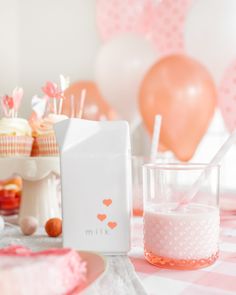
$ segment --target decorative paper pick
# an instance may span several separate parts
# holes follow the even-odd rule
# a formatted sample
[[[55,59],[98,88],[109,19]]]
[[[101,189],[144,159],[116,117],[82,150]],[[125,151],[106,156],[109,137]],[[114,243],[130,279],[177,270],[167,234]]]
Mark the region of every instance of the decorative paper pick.
[[[2,96],[0,100],[1,106],[2,111],[4,115],[5,117],[7,112],[5,105],[3,103],[3,98]]]
[[[2,100],[4,105],[9,109],[13,109],[14,107],[14,103],[13,98],[7,95],[5,95],[4,97],[3,95],[3,100]]]
[[[7,95],[4,95],[1,99],[1,103],[4,114],[7,117],[14,117],[14,103],[13,98]]]
[[[66,77],[62,75],[60,75],[60,81],[61,87],[61,91],[64,93],[65,90],[69,87],[70,83],[70,78],[68,76]]]
[[[18,110],[20,106],[23,96],[23,89],[21,88],[16,87],[13,91],[12,96],[14,104],[14,112],[15,114],[13,115],[17,116]]]
[[[34,96],[33,96],[31,104],[32,106],[33,111],[37,114],[37,118],[42,118],[45,113],[47,103],[47,99],[46,97],[42,98],[41,98],[36,95]]]
[[[62,113],[62,109],[64,97],[64,91],[69,87],[70,83],[70,79],[67,75],[67,77],[65,77],[62,75],[60,75],[61,92],[61,95],[59,103],[59,109],[58,113],[60,114]]]
[[[23,94],[23,89],[17,87],[13,90],[12,95],[13,96],[5,95],[1,98],[1,105],[5,116],[8,117],[17,117],[18,110],[20,106],[22,100]]]
[[[42,87],[43,92],[50,98],[53,99],[53,111],[56,115],[57,113],[57,99],[61,97],[61,94],[59,95],[58,87],[57,84],[54,83],[49,81],[47,82],[46,83],[44,87]]]
[[[57,84],[56,84],[52,82],[48,81],[48,83],[47,81],[44,87],[42,87],[43,92],[50,98],[58,98],[58,88]]]
[[[1,105],[4,115],[4,116],[8,117],[8,107],[4,101],[5,101],[5,96],[1,97]]]
[[[62,75],[60,75],[60,90],[58,86],[58,85],[52,82],[48,81],[42,89],[45,94],[50,98],[53,99],[53,112],[56,114],[60,114],[62,113],[62,109],[64,97],[64,92],[69,86],[70,81],[69,77],[65,77]]]

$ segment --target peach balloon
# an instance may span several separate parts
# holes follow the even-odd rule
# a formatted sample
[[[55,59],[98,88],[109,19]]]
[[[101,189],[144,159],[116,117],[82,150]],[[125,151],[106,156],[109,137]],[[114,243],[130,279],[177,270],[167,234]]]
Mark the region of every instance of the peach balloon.
[[[207,129],[213,115],[216,104],[216,99],[217,95],[214,83],[208,71],[199,63],[195,60],[183,55],[172,55],[162,59],[158,62],[149,70],[144,79],[140,89],[139,101],[140,109],[144,122],[149,132],[152,133],[153,131],[154,118],[156,114],[161,114],[163,118],[160,136],[160,143],[172,151],[179,160],[186,161],[191,159],[200,141]]]
[[[98,89],[95,83],[91,81],[79,81],[70,85],[65,91],[65,99],[63,105],[63,113],[69,116],[71,115],[71,100],[70,98],[72,94],[74,97],[74,111],[78,110],[80,99],[82,89],[86,89],[86,95],[84,107],[83,118],[91,120],[100,120],[104,119],[109,120],[113,120],[117,118],[117,116],[115,112],[103,98]],[[74,116],[76,117],[76,111]]]

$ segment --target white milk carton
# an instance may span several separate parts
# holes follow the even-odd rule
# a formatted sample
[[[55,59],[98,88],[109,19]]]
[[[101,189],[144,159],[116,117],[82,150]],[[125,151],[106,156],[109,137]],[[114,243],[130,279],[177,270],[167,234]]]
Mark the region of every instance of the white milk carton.
[[[69,119],[55,124],[55,129],[57,141],[60,147],[63,217],[63,246],[75,248],[79,250],[96,251],[108,254],[124,254],[128,252],[130,248],[131,182],[131,163],[130,140],[128,123],[124,121],[113,121],[115,122],[103,121],[99,122],[77,119]]]

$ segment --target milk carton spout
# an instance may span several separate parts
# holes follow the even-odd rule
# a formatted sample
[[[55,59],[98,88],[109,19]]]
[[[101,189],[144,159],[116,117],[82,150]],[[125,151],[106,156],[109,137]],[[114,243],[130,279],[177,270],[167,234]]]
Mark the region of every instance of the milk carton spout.
[[[55,124],[54,123],[54,128],[56,135],[57,144],[59,145],[60,151],[62,147],[64,142],[65,142],[65,139],[69,125],[70,120],[64,120],[59,122]]]
[[[61,156],[63,157],[65,152],[71,154],[75,151],[77,156],[96,154],[97,155],[119,154],[123,154],[130,150],[130,145],[128,129],[128,123],[123,121],[113,121],[115,122],[102,121],[100,122],[75,118],[73,119],[66,120],[56,123],[54,126],[55,131],[58,145],[59,144]]]

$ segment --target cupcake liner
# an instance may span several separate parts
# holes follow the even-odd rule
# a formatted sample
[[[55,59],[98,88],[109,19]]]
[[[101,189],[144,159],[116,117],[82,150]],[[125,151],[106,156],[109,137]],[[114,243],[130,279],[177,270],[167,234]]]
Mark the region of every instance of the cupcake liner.
[[[32,145],[33,141],[33,138],[28,136],[15,136],[3,135],[1,136],[0,137],[0,157],[19,156],[30,156],[31,154]]]
[[[59,156],[59,148],[56,142],[56,138],[55,135],[49,135],[45,136],[41,136],[36,138],[36,143],[38,146],[39,155],[37,156]]]
[[[36,157],[39,156],[39,148],[36,138],[34,138],[32,148],[31,155],[32,157]]]

